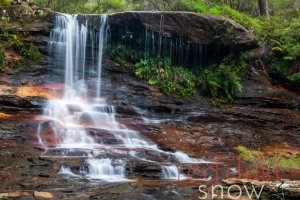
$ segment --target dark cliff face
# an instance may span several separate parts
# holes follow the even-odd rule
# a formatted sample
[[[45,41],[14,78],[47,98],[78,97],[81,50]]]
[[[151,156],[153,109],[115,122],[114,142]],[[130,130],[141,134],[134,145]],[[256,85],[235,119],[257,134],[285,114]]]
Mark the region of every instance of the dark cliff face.
[[[122,13],[117,13],[109,16],[109,23],[113,30],[122,27],[126,27],[129,29],[136,31],[141,31],[144,29],[157,33],[159,33],[168,38],[176,37],[181,38],[187,43],[203,45],[219,45],[224,46],[229,45],[239,47],[246,49],[250,49],[256,46],[257,42],[253,34],[240,25],[224,17],[205,14],[200,14],[184,12],[126,12]]]
[[[224,17],[204,14],[200,14],[184,12],[125,12],[108,15],[108,33],[109,45],[124,45],[128,49],[143,51],[147,57],[171,57],[174,64],[191,68],[202,68],[213,62],[220,60],[225,56],[231,54],[238,54],[241,52],[252,49],[257,47],[257,41],[252,33],[240,25]],[[77,18],[82,23],[88,22],[88,24],[92,24],[94,30],[99,31],[101,20],[99,15],[78,15]]]
[[[158,33],[167,38],[180,38],[185,42],[190,44],[207,45],[218,45],[225,46],[229,45],[241,48],[245,50],[257,47],[257,41],[252,32],[247,30],[242,26],[227,18],[221,16],[217,16],[206,14],[201,14],[185,12],[125,12],[121,13],[117,13],[108,15],[108,21],[111,32],[117,31],[120,29],[125,29],[134,33],[149,31],[151,32]],[[90,24],[95,24],[95,28],[99,30],[100,22],[99,15],[78,15],[79,20],[83,21],[88,20]]]

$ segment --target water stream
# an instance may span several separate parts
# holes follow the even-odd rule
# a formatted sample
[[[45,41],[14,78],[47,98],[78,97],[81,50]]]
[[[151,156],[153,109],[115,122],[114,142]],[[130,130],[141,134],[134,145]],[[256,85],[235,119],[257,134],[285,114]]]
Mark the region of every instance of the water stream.
[[[128,129],[125,125],[119,123],[115,118],[116,112],[113,105],[109,105],[101,95],[103,54],[105,50],[106,39],[109,16],[105,15],[99,16],[100,30],[95,30],[93,24],[89,24],[88,20],[78,20],[78,15],[57,14],[55,21],[55,26],[51,33],[50,44],[50,49],[58,63],[62,63],[65,70],[65,84],[63,97],[60,99],[49,100],[44,109],[44,117],[47,119],[40,123],[37,135],[42,147],[45,149],[43,156],[54,156],[62,158],[85,158],[84,166],[78,171],[74,171],[68,166],[62,165],[59,173],[70,177],[83,178],[100,181],[128,181],[126,173],[129,163],[135,160],[140,160],[151,163],[156,163],[161,166],[162,178],[174,180],[179,176],[182,180],[186,179],[186,175],[178,172],[177,163],[204,163],[203,160],[192,158],[182,152],[173,153],[160,150],[153,142],[146,138],[136,131]],[[86,82],[88,70],[92,66],[98,68],[93,72],[97,74],[96,91],[88,92],[88,87]],[[88,45],[90,46],[90,51],[86,50]],[[86,58],[92,60],[88,63]],[[156,154],[156,158],[152,157]]]

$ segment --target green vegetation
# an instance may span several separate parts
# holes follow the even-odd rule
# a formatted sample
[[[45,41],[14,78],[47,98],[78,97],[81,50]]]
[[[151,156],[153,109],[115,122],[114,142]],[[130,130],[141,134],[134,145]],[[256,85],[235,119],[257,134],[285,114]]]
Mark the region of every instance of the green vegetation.
[[[213,65],[209,67],[202,72],[199,77],[198,82],[201,88],[205,95],[215,98],[219,98],[223,99],[227,103],[232,103],[233,99],[237,94],[242,92],[242,85],[240,84],[241,78],[244,74],[246,68],[246,64],[242,62],[231,59],[226,58],[218,65]]]
[[[300,169],[300,155],[298,154],[290,154],[286,155],[282,153],[277,153],[271,156],[269,156],[264,153],[260,151],[251,150],[243,146],[239,146],[235,148],[239,153],[242,159],[247,162],[256,167],[266,166],[270,168],[280,167],[285,168],[293,168]]]
[[[30,43],[30,45],[25,45],[22,41],[18,39],[17,35],[13,34],[11,34],[5,33],[8,38],[8,45],[18,51],[23,56],[32,60],[36,61],[42,58],[42,54],[40,53],[38,49],[34,44]]]
[[[294,75],[288,77],[290,81],[297,82],[295,81],[300,81],[300,72],[296,73],[292,74]]]
[[[221,99],[223,103],[229,104],[233,102],[234,97],[242,91],[242,87],[240,81],[246,69],[246,65],[245,63],[230,57],[223,59],[220,63],[211,65],[198,74],[192,72],[191,70],[175,65],[171,62],[171,58],[167,57],[162,58],[158,57],[144,59],[144,51],[138,51],[127,48],[123,45],[115,45],[108,48],[108,53],[111,58],[121,65],[134,71],[136,76],[147,80],[150,85],[158,85],[161,91],[168,95],[175,93],[185,97],[191,97],[201,91],[203,95],[216,99]]]
[[[207,12],[207,8],[204,2],[196,0],[182,0],[182,6],[184,9],[182,10],[186,10],[198,13],[203,13]]]
[[[263,28],[265,24],[265,21],[254,18],[245,13],[242,13],[228,6],[227,6],[218,5],[213,7],[206,12],[209,14],[218,15],[227,17],[230,19],[234,20],[236,22],[241,24],[246,28],[253,31],[257,34],[262,34]]]
[[[141,51],[138,51],[134,49],[128,48],[127,49],[125,45],[118,44],[116,45],[115,45],[108,47],[108,52],[109,56],[115,60],[119,64],[128,68],[133,68],[134,65],[131,63],[136,63],[140,61],[140,60],[144,55],[145,54]]]
[[[13,0],[0,0],[0,5],[2,5],[6,6],[11,5],[12,1]]]
[[[75,0],[63,0],[65,1],[57,0],[35,0],[34,3],[38,6],[43,8],[46,7],[50,8],[56,11],[67,13],[87,13],[92,14],[109,13],[116,12],[133,9],[133,5],[129,3],[125,0],[96,0],[92,1],[80,0],[73,1]]]
[[[266,39],[270,47],[270,51],[271,65],[278,73],[285,77],[289,77],[290,75],[292,81],[296,81],[297,73],[299,72],[294,72],[296,75],[290,74],[290,68],[296,60],[300,58],[300,12],[295,12],[288,17],[287,15],[284,20],[280,17],[274,17],[270,23],[269,32],[269,37]]]
[[[190,97],[197,93],[196,86],[196,76],[190,71],[182,67],[178,67],[172,66],[171,59],[169,58],[165,58],[155,57],[157,58],[146,59],[142,60],[134,66],[136,66],[135,73],[138,77],[143,78],[148,81],[150,85],[159,85],[161,91],[167,94],[177,93],[184,97]]]
[[[0,33],[0,41],[8,48],[9,48],[13,50],[22,56],[22,57],[30,59],[34,61],[36,61],[40,60],[43,56],[43,55],[34,44],[30,43],[31,44],[26,44],[18,38],[17,34],[21,35],[22,36],[26,35],[26,33],[18,33],[14,34],[7,31],[3,31],[1,32]],[[2,46],[0,46],[0,71],[3,71],[5,62],[4,52],[3,54]]]
[[[34,61],[36,61],[40,60],[43,56],[38,49],[33,43],[29,43],[31,44],[28,46],[23,46],[21,50],[21,55]]]
[[[4,68],[5,61],[5,57],[1,44],[0,46],[0,73]]]
[[[6,32],[5,34],[4,32],[4,36],[8,38],[8,45],[17,51],[23,56],[32,60],[36,61],[42,58],[42,54],[40,53],[38,49],[34,44],[30,43],[30,45],[25,45],[24,42],[19,39],[18,39],[17,35],[13,34],[10,34]]]
[[[291,157],[290,155],[290,158],[280,160],[278,164],[279,167],[290,168],[295,168],[300,169],[300,157],[295,154],[294,153]]]
[[[179,66],[172,66],[171,58],[167,57],[162,58],[158,57],[143,59],[144,52],[130,49],[125,49],[127,48],[123,45],[110,46],[108,52],[109,56],[121,65],[134,71],[135,75],[148,81],[150,85],[158,85],[161,91],[168,95],[175,93],[180,95],[184,97],[191,97],[197,93],[196,84],[197,86],[197,80],[196,75],[189,70]]]

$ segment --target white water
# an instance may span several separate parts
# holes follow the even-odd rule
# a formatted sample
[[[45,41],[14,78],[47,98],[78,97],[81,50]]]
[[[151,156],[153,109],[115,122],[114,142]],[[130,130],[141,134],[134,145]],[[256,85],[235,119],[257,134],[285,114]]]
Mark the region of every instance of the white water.
[[[99,98],[100,98],[101,92],[101,84],[102,64],[103,56],[104,44],[105,38],[107,34],[107,15],[102,15],[101,20],[101,25],[102,23],[100,30],[99,46],[98,63],[98,76],[97,89],[97,93],[96,97]]]
[[[89,165],[89,171],[87,175],[86,175],[89,179],[96,180],[103,180],[111,182],[120,181],[126,181],[125,174],[125,164],[123,160],[117,160],[113,163],[114,162],[110,159],[90,159],[87,161]]]
[[[178,151],[174,153],[174,154],[178,161],[180,161],[182,163],[209,163],[201,159],[191,158],[186,154],[182,152]]]
[[[76,178],[74,177],[81,177],[73,173],[71,169],[68,167],[66,167],[62,166],[59,172],[61,174],[65,176],[72,177]]]
[[[177,166],[173,165],[171,166],[162,166],[162,170],[164,175],[164,179],[175,180],[186,180],[188,178],[185,174],[181,173],[179,173],[179,170]]]
[[[192,163],[200,163],[205,161],[192,158],[181,152],[171,153],[160,150],[154,143],[141,136],[139,132],[129,129],[125,126],[117,122],[115,116],[116,114],[114,106],[107,104],[106,100],[101,96],[103,55],[108,26],[108,16],[103,14],[99,20],[100,26],[100,32],[90,28],[87,20],[79,20],[80,16],[76,15],[59,14],[56,17],[54,30],[51,32],[50,45],[50,49],[53,53],[58,64],[64,61],[65,75],[65,84],[63,98],[53,100],[49,100],[44,110],[44,116],[48,119],[39,125],[37,134],[40,143],[45,149],[43,156],[74,157],[85,157],[89,169],[84,169],[79,175],[73,172],[71,168],[63,165],[59,173],[72,177],[82,178],[86,178],[90,180],[113,181],[127,181],[125,169],[127,159],[124,155],[128,155],[135,159],[151,162],[156,162],[150,158],[147,158],[145,154],[139,154],[135,149],[142,149],[166,156],[171,156],[179,162]],[[87,95],[86,74],[87,67],[93,67],[97,65],[97,80],[94,86],[95,90],[93,94]],[[162,166],[162,170],[166,179],[178,179],[178,168],[173,164],[172,166]],[[93,60],[98,60],[97,64],[92,62],[92,66],[87,66],[86,60],[89,56]],[[118,159],[108,158],[106,157],[111,154],[118,155]],[[91,44],[91,52],[87,53],[87,44]],[[181,180],[187,179],[185,174],[179,174]],[[97,55],[97,59],[94,59],[94,55]]]

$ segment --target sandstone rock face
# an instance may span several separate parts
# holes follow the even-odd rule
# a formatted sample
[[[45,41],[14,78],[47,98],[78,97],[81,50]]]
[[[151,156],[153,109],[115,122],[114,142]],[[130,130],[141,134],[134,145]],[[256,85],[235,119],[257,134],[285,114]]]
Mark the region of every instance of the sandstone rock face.
[[[214,108],[204,98],[197,96],[190,99],[183,99],[177,95],[167,96],[161,93],[159,89],[136,77],[130,72],[110,60],[105,59],[103,66],[103,93],[109,104],[116,106],[118,121],[131,129],[139,131],[144,136],[155,142],[161,149],[173,152],[182,151],[194,156],[213,162],[213,157],[219,157],[224,159],[224,166],[220,167],[221,175],[225,176],[225,170],[232,166],[232,159],[227,154],[235,155],[234,147],[242,145],[255,149],[272,148],[285,149],[290,154],[297,150],[300,142],[300,119],[299,110],[300,100],[299,95],[273,86],[265,76],[263,72],[259,73],[256,69],[250,69],[243,81],[244,92],[234,103],[231,108]],[[44,84],[49,97],[63,89],[55,85],[63,82],[64,69],[51,60],[51,55],[47,54],[47,40],[53,22],[52,13],[48,13],[47,17],[39,19],[32,18],[32,23],[28,23],[22,28],[30,33],[30,37],[21,39],[36,43],[45,53],[45,58],[37,63],[23,65],[13,69],[7,74],[0,74],[0,138],[1,146],[0,181],[5,184],[0,184],[0,191],[8,191],[0,194],[0,198],[23,198],[74,199],[74,195],[79,199],[146,199],[197,199],[199,195],[198,188],[200,183],[193,181],[186,184],[161,180],[156,181],[162,177],[160,166],[155,164],[144,161],[128,160],[129,165],[125,166],[129,177],[138,181],[115,184],[91,184],[82,182],[86,180],[69,180],[58,173],[62,165],[66,164],[75,170],[80,170],[85,161],[81,158],[62,160],[54,156],[60,152],[48,151],[54,157],[44,157],[40,155],[45,151],[37,143],[36,134],[45,99],[42,92],[37,96],[37,87],[30,87],[29,92],[22,88],[22,95],[17,92],[20,86],[37,86]],[[208,15],[201,15],[190,13],[156,13],[130,12],[114,14],[109,16],[109,23],[111,31],[123,28],[132,31],[141,32],[147,29],[152,32],[159,33],[166,37],[182,38],[185,42],[199,45],[226,46],[249,49],[254,47],[256,42],[252,34],[239,25],[225,18]],[[100,24],[100,16],[95,15],[81,16],[82,19],[93,20],[97,32]],[[297,173],[282,171],[283,177],[295,180],[300,178],[299,171]],[[95,91],[93,84],[96,78],[93,75],[86,77],[90,94]],[[299,199],[299,184],[295,183],[289,191],[295,199]],[[103,143],[117,144],[119,142],[108,137]],[[69,110],[77,113],[79,108],[73,105],[69,105]],[[156,157],[151,152],[145,151],[141,153],[151,158]],[[92,129],[86,130],[95,136],[100,133]],[[8,25],[12,27],[19,26],[17,21]],[[227,34],[225,30],[231,30],[232,35]],[[116,158],[118,153],[111,156]],[[51,142],[53,138],[46,138]],[[110,136],[102,131],[103,135]],[[160,23],[163,15],[164,21]]]
[[[16,33],[18,35],[23,35],[17,39],[19,39],[28,45],[32,42],[37,46],[42,53],[47,54],[48,52],[48,41],[51,30],[53,26],[53,20],[54,13],[37,7],[33,5],[29,4],[24,1],[23,0],[21,5],[0,6],[0,31],[7,31],[12,33]]]
[[[144,28],[156,33],[160,33],[165,37],[181,37],[185,42],[195,44],[203,44],[210,45],[208,44],[223,45],[233,45],[249,49],[256,46],[257,42],[253,34],[242,26],[229,19],[224,17],[205,14],[200,14],[184,12],[126,12],[122,13],[117,13],[109,16],[109,22],[110,26],[116,26],[127,27],[130,29]]]
[[[223,57],[232,53],[238,53],[257,47],[257,42],[252,32],[247,30],[242,26],[227,18],[220,16],[183,12],[122,12],[108,15],[108,29],[111,44],[125,43],[127,48],[138,50],[142,48],[145,51],[153,52],[150,57],[158,56],[165,57],[170,56],[174,58],[173,62],[181,66],[191,67],[198,66],[204,67],[215,61],[222,60]],[[8,22],[2,25],[7,30],[29,33],[30,36],[21,39],[28,43],[34,42],[41,52],[48,55],[48,41],[51,29],[53,28],[54,16],[59,14],[46,10],[37,8],[36,6],[22,5],[14,6],[0,7],[0,18]],[[101,23],[101,15],[77,15],[77,19],[84,24],[88,21],[95,33],[99,32]]]
[[[111,46],[116,46],[121,45],[128,49],[145,53],[150,57],[172,57],[172,62],[177,65],[197,69],[194,71],[200,71],[200,68],[204,68],[210,64],[221,60],[225,57],[233,53],[237,55],[241,52],[252,49],[257,48],[257,41],[252,32],[247,30],[242,26],[229,19],[224,17],[205,14],[201,14],[184,12],[122,12],[108,15],[108,33]],[[98,33],[101,23],[101,15],[78,15],[77,18],[83,25],[87,20]]]

